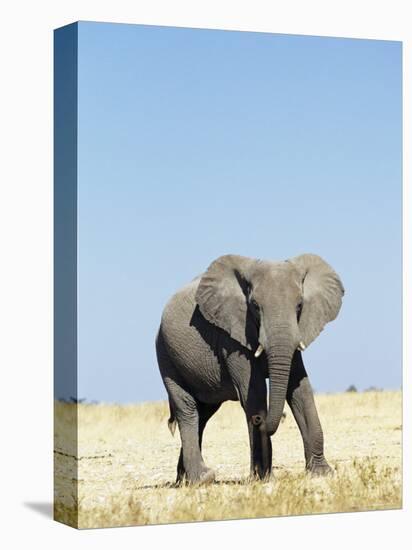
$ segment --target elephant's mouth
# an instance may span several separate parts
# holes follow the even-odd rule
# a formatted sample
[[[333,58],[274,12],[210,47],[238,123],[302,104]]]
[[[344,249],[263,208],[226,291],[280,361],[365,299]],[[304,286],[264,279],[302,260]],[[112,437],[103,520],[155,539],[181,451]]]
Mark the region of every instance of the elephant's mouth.
[[[258,347],[255,352],[254,357],[257,358],[263,353],[264,349],[262,345],[262,344],[259,343]],[[297,348],[298,350],[303,352],[306,348],[306,346],[303,341],[300,341]]]

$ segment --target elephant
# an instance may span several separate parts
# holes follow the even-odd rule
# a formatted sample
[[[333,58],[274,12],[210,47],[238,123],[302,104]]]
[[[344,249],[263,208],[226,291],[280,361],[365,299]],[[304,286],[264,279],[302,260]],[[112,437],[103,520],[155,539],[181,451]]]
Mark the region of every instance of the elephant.
[[[326,324],[336,318],[341,307],[344,289],[338,274],[317,254],[305,254],[283,261],[268,261],[228,253],[214,260],[206,271],[173,295],[164,308],[156,341],[156,352],[160,373],[168,395],[170,414],[168,425],[173,435],[177,424],[180,432],[181,446],[177,467],[176,483],[200,484],[214,482],[215,472],[205,465],[201,452],[203,432],[208,421],[225,400],[239,401],[245,413],[250,442],[250,474],[253,479],[269,479],[272,469],[272,448],[271,437],[277,430],[287,401],[297,424],[303,441],[306,471],[319,475],[330,473],[331,469],[324,456],[324,439],[311,385],[302,359],[302,352],[315,340]]]

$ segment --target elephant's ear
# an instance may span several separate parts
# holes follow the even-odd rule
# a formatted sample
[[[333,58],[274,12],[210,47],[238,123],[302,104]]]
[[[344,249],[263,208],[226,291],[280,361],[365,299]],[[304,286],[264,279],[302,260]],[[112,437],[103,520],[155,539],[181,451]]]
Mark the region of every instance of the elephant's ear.
[[[303,343],[306,348],[316,338],[323,329],[325,324],[335,319],[337,316],[341,307],[344,290],[341,280],[335,271],[323,259],[316,255],[310,254],[304,254],[289,260],[301,273],[303,285],[303,305],[299,320],[299,326]]]
[[[234,339],[250,350],[256,345],[257,334],[251,334],[251,324],[248,318],[249,313],[247,301],[247,295],[250,275],[257,260],[235,255],[226,255],[218,258],[211,264],[201,279],[196,294],[195,298],[201,312],[207,320],[225,331]]]

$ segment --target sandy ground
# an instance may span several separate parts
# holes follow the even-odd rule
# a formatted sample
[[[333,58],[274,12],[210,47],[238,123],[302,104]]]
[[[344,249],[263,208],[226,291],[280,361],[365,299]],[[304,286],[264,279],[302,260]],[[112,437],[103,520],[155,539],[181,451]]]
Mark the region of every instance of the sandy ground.
[[[173,485],[180,446],[179,432],[173,438],[167,428],[168,406],[163,402],[124,406],[98,404],[78,406],[78,439],[74,431],[75,405],[56,403],[55,472],[55,518],[82,527],[159,523],[211,519],[387,508],[401,507],[401,392],[367,392],[315,396],[325,436],[325,457],[336,472],[332,479],[315,480],[304,474],[303,446],[299,432],[290,410],[286,407],[286,418],[273,438],[273,479],[268,483],[246,483],[249,472],[249,452],[247,428],[243,412],[238,403],[226,402],[208,424],[204,435],[203,456],[206,464],[216,470],[216,483],[207,487],[177,488]],[[244,495],[245,507],[235,500],[239,495]],[[79,515],[75,512],[78,497]]]

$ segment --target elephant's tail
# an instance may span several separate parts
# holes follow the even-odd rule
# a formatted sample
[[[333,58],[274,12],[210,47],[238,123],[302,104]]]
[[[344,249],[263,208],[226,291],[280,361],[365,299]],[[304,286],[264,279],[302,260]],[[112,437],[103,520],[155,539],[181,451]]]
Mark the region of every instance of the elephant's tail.
[[[168,426],[170,433],[171,431],[172,436],[174,436],[176,428],[176,424],[177,424],[173,409],[169,401],[170,412],[170,416],[168,420]]]

